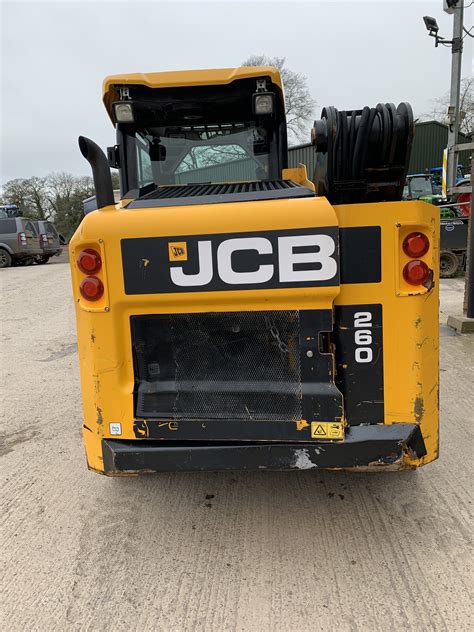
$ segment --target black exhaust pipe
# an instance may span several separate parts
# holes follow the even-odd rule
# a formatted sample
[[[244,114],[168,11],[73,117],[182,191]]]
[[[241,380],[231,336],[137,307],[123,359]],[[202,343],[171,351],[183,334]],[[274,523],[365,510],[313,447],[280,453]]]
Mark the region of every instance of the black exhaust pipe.
[[[81,135],[78,139],[80,151],[84,157],[91,165],[97,204],[97,208],[101,208],[110,205],[114,205],[115,201],[109,163],[106,156],[100,147],[91,140]]]

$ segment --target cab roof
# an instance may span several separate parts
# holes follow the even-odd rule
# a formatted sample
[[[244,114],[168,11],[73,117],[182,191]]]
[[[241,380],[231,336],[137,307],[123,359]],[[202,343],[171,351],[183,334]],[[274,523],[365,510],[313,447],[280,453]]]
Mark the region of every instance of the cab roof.
[[[115,86],[138,85],[154,88],[165,88],[198,86],[221,85],[229,84],[236,80],[255,77],[268,76],[274,84],[283,89],[279,71],[275,67],[267,66],[246,66],[235,68],[213,69],[142,73],[137,73],[114,75],[106,77],[103,83],[103,100],[109,116],[113,121],[112,103],[118,100],[119,96]]]

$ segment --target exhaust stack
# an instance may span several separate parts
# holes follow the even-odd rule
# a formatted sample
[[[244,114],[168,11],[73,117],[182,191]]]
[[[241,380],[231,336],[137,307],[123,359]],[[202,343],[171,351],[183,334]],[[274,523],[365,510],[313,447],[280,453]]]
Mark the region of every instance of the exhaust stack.
[[[80,150],[85,159],[91,164],[97,203],[97,208],[101,208],[110,205],[114,205],[115,203],[112,181],[109,164],[106,156],[100,147],[91,140],[81,135],[78,140]]]

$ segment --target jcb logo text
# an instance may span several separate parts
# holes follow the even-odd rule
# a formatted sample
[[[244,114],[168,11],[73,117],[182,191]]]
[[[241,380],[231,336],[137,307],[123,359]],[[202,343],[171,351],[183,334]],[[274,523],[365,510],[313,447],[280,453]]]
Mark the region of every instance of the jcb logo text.
[[[324,227],[232,234],[216,234],[122,239],[122,253],[126,294],[140,294],[223,291],[246,289],[269,289],[287,287],[311,287],[339,285],[339,232],[337,227]],[[140,263],[145,257],[150,263],[144,268]]]

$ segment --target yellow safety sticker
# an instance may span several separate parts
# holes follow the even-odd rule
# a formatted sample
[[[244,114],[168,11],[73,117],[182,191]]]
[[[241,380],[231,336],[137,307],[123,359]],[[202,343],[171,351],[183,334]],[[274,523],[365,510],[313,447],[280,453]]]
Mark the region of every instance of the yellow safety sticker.
[[[187,242],[168,242],[169,258],[170,261],[187,261],[188,257],[187,252]]]
[[[344,439],[344,427],[343,423],[335,422],[311,422],[311,438],[315,439],[324,440],[340,440]]]

